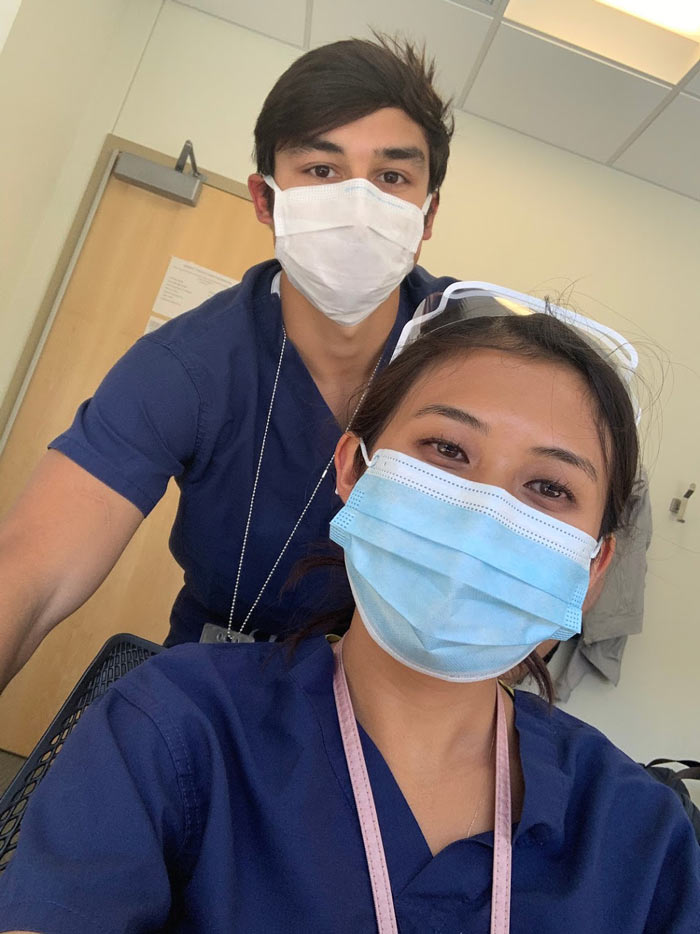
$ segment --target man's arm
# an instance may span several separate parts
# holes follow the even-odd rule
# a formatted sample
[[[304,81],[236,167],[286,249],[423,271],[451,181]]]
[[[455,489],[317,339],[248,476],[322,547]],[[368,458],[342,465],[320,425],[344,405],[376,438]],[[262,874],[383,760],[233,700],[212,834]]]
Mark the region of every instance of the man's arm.
[[[21,668],[50,630],[84,603],[104,580],[143,519],[143,514],[138,508],[61,453],[52,450],[45,454],[16,503],[0,524],[0,692]]]

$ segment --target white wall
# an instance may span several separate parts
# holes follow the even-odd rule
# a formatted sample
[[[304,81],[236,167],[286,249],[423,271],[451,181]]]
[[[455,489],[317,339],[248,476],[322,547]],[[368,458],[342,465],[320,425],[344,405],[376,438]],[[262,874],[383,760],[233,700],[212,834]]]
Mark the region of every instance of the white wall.
[[[651,548],[645,633],[629,642],[620,686],[615,690],[589,678],[575,693],[567,709],[599,726],[616,742],[638,759],[667,754],[700,757],[695,715],[700,636],[696,579],[700,578],[700,502],[691,501],[686,526],[670,521],[667,502],[700,474],[700,435],[695,407],[699,389],[697,353],[700,337],[696,281],[700,251],[700,204],[473,117],[460,115],[434,239],[425,246],[422,262],[434,272],[495,281],[525,290],[554,291],[576,282],[574,297],[583,310],[635,336],[645,335],[664,349],[671,364],[663,395],[663,444],[658,449],[658,431],[653,434],[645,456],[652,474],[656,534]],[[166,0],[113,129],[116,134],[175,156],[187,136],[194,141],[200,165],[243,182],[251,170],[252,126],[268,89],[298,53],[294,49]],[[31,233],[55,253],[65,216],[47,180],[42,198],[34,197],[17,258],[26,258]],[[113,86],[123,85],[144,34],[146,14],[138,18],[132,3],[63,1],[61,7],[100,7],[103,24],[119,7],[132,17],[119,34],[126,52],[120,68],[112,65]],[[59,147],[59,127],[51,131],[65,160],[80,120],[71,111],[73,121]],[[73,199],[92,144],[82,143],[83,164],[62,187]],[[88,119],[91,142],[119,96],[116,89],[100,116]],[[40,290],[26,286],[21,311],[27,315]],[[20,13],[53,6],[25,0]]]
[[[21,0],[0,0],[0,52],[4,46],[20,6]]]
[[[23,0],[0,57],[0,160],[4,175],[0,237],[0,399],[5,395],[106,134],[112,130],[162,0]]]
[[[292,47],[238,27],[180,4],[166,1],[116,125],[115,134],[167,153],[178,154],[186,137],[193,140],[198,163],[213,171],[244,182],[252,169],[253,126],[266,95],[275,81],[300,53]]]
[[[426,266],[437,272],[465,275],[542,293],[575,283],[573,297],[581,309],[639,341],[650,379],[659,389],[662,377],[653,359],[657,353],[669,364],[660,401],[653,411],[663,422],[647,428],[644,454],[651,476],[655,534],[650,550],[644,634],[629,639],[618,689],[587,677],[564,708],[596,725],[632,755],[640,759],[664,755],[700,758],[696,690],[700,659],[700,616],[698,612],[700,569],[700,502],[691,500],[685,526],[670,519],[669,500],[683,492],[688,482],[700,479],[700,437],[697,408],[700,397],[700,323],[699,306],[700,204],[481,120],[466,116],[460,118],[435,236],[422,256]]]

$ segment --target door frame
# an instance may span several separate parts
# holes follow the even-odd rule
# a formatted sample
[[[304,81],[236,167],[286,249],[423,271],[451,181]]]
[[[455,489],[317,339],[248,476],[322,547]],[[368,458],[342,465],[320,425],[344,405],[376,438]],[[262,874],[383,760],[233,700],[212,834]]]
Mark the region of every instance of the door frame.
[[[31,330],[0,407],[0,457],[4,449],[34,373],[38,361],[64,295],[119,153],[124,152],[140,156],[162,165],[174,167],[178,154],[166,154],[113,134],[107,134],[89,179],[43,298],[38,307]],[[202,168],[206,178],[205,184],[249,201],[251,197],[245,184]]]

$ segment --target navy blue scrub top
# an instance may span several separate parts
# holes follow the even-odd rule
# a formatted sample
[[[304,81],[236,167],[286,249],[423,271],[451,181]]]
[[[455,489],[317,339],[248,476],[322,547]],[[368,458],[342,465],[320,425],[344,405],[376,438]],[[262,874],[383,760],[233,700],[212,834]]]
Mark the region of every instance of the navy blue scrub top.
[[[180,488],[180,504],[170,540],[171,553],[184,570],[184,587],[175,602],[167,645],[198,640],[204,622],[227,623],[248,509],[282,341],[280,295],[271,293],[272,281],[281,268],[274,260],[249,269],[241,284],[223,292],[139,340],[110,371],[93,396],[81,406],[71,427],[50,444],[148,514],[163,494],[171,476]],[[342,432],[294,346],[287,341],[257,492],[236,606],[235,629],[243,621],[334,450]],[[295,561],[307,554],[309,546],[327,542],[329,522],[341,504],[334,492],[335,476],[330,470],[247,626],[273,634],[294,628],[323,606],[336,607],[353,602],[345,576],[323,569],[308,576],[297,588],[282,592]],[[380,365],[386,365],[402,328],[425,296],[444,289],[454,279],[433,277],[418,266],[401,284],[399,311]]]
[[[291,660],[285,645],[185,645],[160,654],[123,678],[86,712],[30,802],[13,860],[0,879],[0,927],[56,934],[120,934],[155,931],[239,934],[368,934],[376,929],[366,860],[333,700],[333,656],[325,640],[316,636],[303,643]],[[690,822],[673,792],[650,777],[593,728],[523,692],[515,692],[515,713],[525,784],[523,813],[514,833],[511,934],[698,934],[700,918],[700,852]],[[376,804],[401,934],[485,934],[489,931],[493,833],[452,842],[434,858],[384,759],[364,731],[360,731]]]

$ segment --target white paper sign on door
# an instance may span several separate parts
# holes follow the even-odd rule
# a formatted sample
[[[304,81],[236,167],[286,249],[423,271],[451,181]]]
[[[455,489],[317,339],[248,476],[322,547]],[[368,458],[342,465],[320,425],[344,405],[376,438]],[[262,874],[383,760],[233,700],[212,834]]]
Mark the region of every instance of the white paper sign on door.
[[[165,323],[166,323],[166,320],[162,318],[157,316],[151,315],[149,318],[143,333],[146,335],[152,333]]]
[[[170,260],[169,265],[152,309],[154,314],[168,318],[172,318],[196,307],[216,293],[237,284],[236,280],[192,262],[173,256]]]

